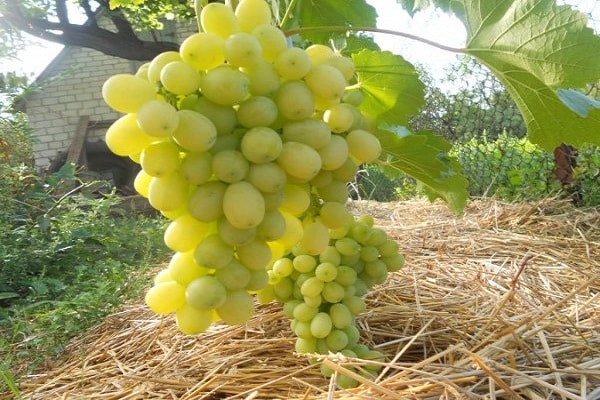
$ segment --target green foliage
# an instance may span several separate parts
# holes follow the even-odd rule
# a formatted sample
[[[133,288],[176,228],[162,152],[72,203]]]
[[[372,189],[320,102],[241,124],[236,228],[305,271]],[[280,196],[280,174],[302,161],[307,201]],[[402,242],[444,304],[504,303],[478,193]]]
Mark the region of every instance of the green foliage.
[[[153,29],[162,29],[164,20],[182,20],[193,19],[195,15],[193,4],[191,1],[167,0],[152,1],[136,0],[110,0],[109,4],[110,10],[117,10],[123,13],[134,29],[141,31]]]

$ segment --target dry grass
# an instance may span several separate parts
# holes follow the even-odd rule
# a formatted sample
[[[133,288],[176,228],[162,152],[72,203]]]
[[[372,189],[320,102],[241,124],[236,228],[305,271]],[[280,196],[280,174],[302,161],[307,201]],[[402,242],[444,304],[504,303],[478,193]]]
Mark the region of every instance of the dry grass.
[[[350,390],[338,389],[319,374],[318,366],[310,366],[304,357],[292,353],[294,338],[277,305],[265,305],[245,327],[216,326],[200,336],[188,337],[178,333],[171,318],[157,318],[141,304],[130,305],[110,317],[84,337],[72,343],[67,354],[42,373],[20,382],[25,399],[404,399],[411,398],[520,399],[600,399],[600,212],[592,210],[580,211],[566,203],[549,200],[533,204],[505,204],[488,200],[471,202],[462,218],[451,215],[444,204],[418,201],[385,204],[356,202],[351,205],[357,213],[369,212],[400,244],[408,265],[367,296],[369,309],[359,320],[364,342],[389,356],[379,377]],[[331,357],[321,360],[340,374],[352,374],[347,367],[367,364],[363,361]]]

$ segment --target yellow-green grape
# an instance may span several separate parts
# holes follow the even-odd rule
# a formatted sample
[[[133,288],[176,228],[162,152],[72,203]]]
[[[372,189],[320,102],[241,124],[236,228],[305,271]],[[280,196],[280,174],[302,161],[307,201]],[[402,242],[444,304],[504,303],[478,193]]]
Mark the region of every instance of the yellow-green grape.
[[[324,62],[335,54],[333,50],[329,47],[325,45],[319,44],[313,44],[306,48],[305,50],[310,60],[312,65],[316,65],[320,64]]]
[[[138,194],[145,198],[148,198],[148,192],[150,183],[152,179],[152,176],[148,174],[142,169],[136,175],[134,182],[134,188]]]
[[[227,291],[221,282],[215,277],[211,275],[206,275],[198,278],[189,283],[185,292],[185,297],[188,304],[196,308],[206,310],[214,309],[224,304],[227,296]]]
[[[269,4],[263,0],[241,0],[235,10],[235,14],[239,22],[241,30],[245,32],[252,32],[257,26],[265,24],[270,24],[271,20],[271,10]]]
[[[360,256],[361,260],[367,263],[373,262],[379,259],[379,252],[377,248],[373,246],[363,246],[361,250]]]
[[[325,111],[323,115],[323,119],[328,125],[333,133],[342,133],[347,131],[353,126],[354,122],[355,110],[353,106],[349,104],[345,103],[339,103],[330,108]]]
[[[187,304],[176,311],[176,323],[179,330],[186,335],[193,335],[205,332],[209,328],[213,321],[212,311],[205,309],[199,309]]]
[[[303,322],[295,320],[291,321],[294,325],[293,330],[296,336],[300,338],[309,339],[313,338],[313,337],[310,331],[310,324],[307,322]]]
[[[234,33],[239,32],[240,30],[240,24],[232,9],[221,3],[210,3],[203,7],[200,16],[201,25],[203,31],[215,34],[225,39]]]
[[[250,280],[250,271],[242,264],[238,260],[234,259],[224,267],[219,269],[215,273],[215,277],[224,285],[227,290],[237,290],[245,288]]]
[[[189,197],[188,206],[189,214],[200,221],[207,222],[215,221],[223,215],[223,202],[225,191],[227,188],[227,184],[219,181],[210,181],[201,185],[200,185],[193,191]]]
[[[160,211],[173,211],[183,206],[187,199],[189,188],[187,181],[178,173],[176,172],[162,177],[153,177],[150,182],[148,188],[148,200],[152,207]]]
[[[264,217],[265,211],[265,204],[264,199],[259,191],[252,184],[242,181],[230,184],[225,191],[223,198],[223,211],[225,216],[230,223],[237,228],[242,229],[248,229],[258,226]]]
[[[231,106],[241,103],[249,94],[249,78],[242,72],[230,66],[225,65],[210,70],[204,75],[201,81],[200,86],[202,94],[214,103]]]
[[[179,148],[173,143],[169,141],[164,141],[162,142],[156,142],[149,145],[141,152],[140,159],[141,166],[146,173],[154,177],[159,177],[171,174],[179,168],[180,162]]]
[[[293,268],[297,271],[301,273],[308,273],[313,272],[317,265],[316,259],[312,256],[307,254],[302,254],[294,257],[292,262]]]
[[[225,60],[230,64],[239,67],[248,67],[253,65],[261,59],[262,49],[260,43],[257,38],[249,33],[243,32],[238,32],[225,39],[223,49]]]
[[[335,281],[326,282],[323,287],[321,295],[322,295],[323,299],[329,303],[336,303],[342,301],[344,298],[346,293],[344,287]]]
[[[309,183],[311,184],[310,185],[316,188],[323,186],[329,185],[332,182],[333,178],[331,171],[323,170],[323,169],[319,171],[319,172]]]
[[[304,232],[303,228],[302,223],[298,218],[291,214],[287,212],[281,212],[286,222],[286,228],[285,232],[283,236],[277,240],[286,250],[290,249],[294,246],[300,241],[302,237]]]
[[[356,272],[353,268],[343,265],[339,265],[337,275],[335,281],[343,286],[348,287],[354,284],[356,280],[357,276]]]
[[[322,161],[322,169],[332,171],[341,167],[345,162],[349,155],[348,146],[346,140],[342,136],[336,135],[332,135],[328,144],[318,150],[320,156]]]
[[[378,138],[368,131],[360,129],[356,129],[348,133],[345,138],[348,144],[350,154],[360,162],[363,163],[367,163],[375,161],[380,155],[382,150],[381,145]]]
[[[208,181],[212,174],[212,154],[207,152],[193,152],[191,153],[186,153],[181,161],[180,170],[183,177],[192,185],[200,185]]]
[[[354,321],[354,317],[348,307],[342,303],[336,303],[331,305],[329,312],[330,318],[331,316],[333,326],[338,329],[344,329],[350,326]]]
[[[282,210],[286,211],[295,216],[300,216],[307,210],[310,205],[311,199],[309,190],[306,186],[302,186],[290,184],[286,184],[283,191],[284,195],[283,203],[279,206]]]
[[[358,328],[357,328],[355,324],[351,324],[343,329],[346,334],[348,338],[348,344],[346,349],[342,351],[346,356],[350,352],[350,356],[354,358],[358,358],[357,357],[356,353],[347,347],[353,347],[359,342],[360,338],[360,332]]]
[[[105,135],[105,141],[109,149],[115,154],[121,156],[127,156],[139,153],[155,139],[143,132],[137,124],[136,115],[131,113],[123,116],[116,120],[108,129]]]
[[[296,121],[309,118],[315,113],[315,102],[312,93],[303,81],[287,81],[281,85],[275,95],[275,101],[281,114],[287,119]]]
[[[311,332],[315,338],[323,338],[327,337],[330,333],[333,327],[332,321],[328,313],[324,312],[318,312],[315,316],[311,321],[310,326]]]
[[[310,306],[303,302],[299,302],[294,305],[292,312],[292,318],[298,321],[303,322],[309,322],[316,316],[319,311],[319,309],[315,307]]]
[[[273,62],[276,71],[283,79],[292,81],[303,79],[311,69],[311,61],[305,50],[297,47],[289,47],[279,53]]]
[[[315,119],[306,119],[298,121],[292,121],[285,124],[282,130],[282,138],[284,142],[291,141],[303,143],[317,150],[321,149],[329,143],[331,136],[331,131],[329,127],[325,122]]]
[[[271,259],[269,262],[269,266],[271,265],[277,260],[285,256],[286,250],[282,245],[275,241],[277,239],[275,239],[271,241],[267,241],[267,243],[271,250]],[[282,228],[282,233],[280,237],[285,233],[285,228],[286,227]],[[256,236],[264,240],[268,240],[264,237]]]
[[[297,339],[295,343],[295,350],[296,352],[301,354],[310,353],[316,353],[317,351],[316,339],[314,337],[310,339],[298,338]]]
[[[354,62],[350,58],[343,56],[339,54],[334,54],[333,56],[323,61],[323,63],[333,66],[341,72],[346,81],[350,81],[353,77],[355,72],[355,66]]]
[[[230,106],[217,104],[209,100],[205,97],[200,97],[195,100],[192,108],[193,110],[202,114],[211,120],[216,127],[218,135],[228,135],[232,133],[237,123],[236,111]]]
[[[336,329],[332,329],[330,333],[325,339],[327,345],[331,352],[335,352],[343,350],[347,346],[349,342],[348,337],[343,330]]]
[[[348,237],[344,237],[335,241],[335,247],[341,255],[356,255],[360,254],[361,248],[360,244],[353,239]]]
[[[307,182],[316,176],[321,168],[322,162],[319,153],[311,147],[302,143],[296,142],[283,142],[281,153],[277,159],[277,163],[285,170],[287,174],[303,182]]]
[[[302,282],[300,286],[300,292],[302,296],[309,297],[313,297],[321,295],[323,289],[325,285],[324,282],[313,276],[309,277]]]
[[[173,133],[173,140],[184,149],[191,152],[203,152],[208,150],[215,144],[217,136],[217,131],[215,126],[209,118],[197,112],[190,110],[178,110],[179,122],[177,127]]]
[[[322,223],[318,221],[315,221],[304,226],[304,235],[299,244],[301,249],[307,254],[315,256],[321,253],[329,244],[329,232],[327,227]]]
[[[177,252],[172,256],[168,266],[168,270],[171,277],[181,285],[186,286],[195,279],[208,274],[209,270],[206,268],[199,266],[194,259],[194,251],[188,251],[183,253]]]
[[[212,169],[215,176],[223,182],[232,183],[241,181],[247,175],[250,166],[248,161],[240,151],[234,150],[224,150],[213,155],[212,164]]]
[[[165,137],[170,135],[174,132],[178,125],[179,115],[176,109],[168,103],[158,100],[152,100],[143,104],[137,113],[137,122],[140,128],[147,134],[154,137]]]
[[[210,231],[211,225],[198,220],[188,214],[183,214],[170,223],[164,233],[164,243],[172,250],[178,252],[185,252],[193,249]]]
[[[239,229],[233,226],[229,223],[225,217],[221,217],[217,222],[217,227],[218,233],[222,240],[229,245],[233,247],[236,246],[240,246],[246,244],[250,242],[255,238],[256,234],[257,228],[243,229]]]
[[[358,89],[352,89],[350,90],[346,90],[346,91],[342,99],[343,102],[351,105],[355,107],[357,107],[361,105],[364,99],[364,94],[362,90]]]
[[[372,246],[379,246],[383,244],[387,239],[387,233],[381,228],[379,228],[373,227],[370,234],[366,244]]]
[[[356,296],[350,296],[352,297],[345,298],[343,299],[342,304],[344,304],[349,310],[355,316],[365,311],[366,309],[366,304],[362,297]]]
[[[358,171],[358,167],[357,163],[350,158],[348,158],[341,167],[333,171],[332,170],[333,179],[343,182],[350,182],[354,180]]]
[[[214,68],[222,64],[224,61],[223,47],[224,39],[216,34],[208,32],[199,32],[189,36],[180,44],[180,53],[181,59],[193,67],[197,70],[206,70]]]
[[[136,113],[142,105],[156,98],[156,92],[154,86],[146,80],[131,74],[116,74],[107,79],[102,86],[102,96],[107,105],[118,112],[127,113]]]
[[[246,180],[255,186],[259,190],[264,193],[275,193],[281,191],[284,187],[286,183],[286,173],[278,164],[271,162],[272,163],[258,164],[251,164],[246,177]]]
[[[232,261],[234,253],[234,249],[222,240],[218,234],[213,234],[203,238],[197,246],[194,253],[194,260],[201,266],[211,269],[219,269],[224,267]]]
[[[151,62],[146,62],[141,65],[140,65],[136,71],[135,76],[136,76],[143,79],[147,81],[148,79],[148,71],[150,63]]]
[[[288,48],[287,40],[283,32],[276,26],[269,24],[263,24],[257,26],[252,30],[252,34],[257,37],[263,50],[263,58],[271,63],[285,50]]]
[[[353,217],[350,211],[346,208],[345,204],[337,202],[324,202],[319,212],[319,217],[322,222],[330,229],[336,229],[341,227],[353,221]]]
[[[286,277],[291,275],[294,269],[293,263],[291,259],[287,258],[281,258],[274,262],[273,267],[272,265],[272,270],[277,276],[282,277]]]
[[[362,221],[354,221],[348,233],[349,236],[355,240],[360,243],[366,243],[371,233],[371,227],[366,223]]]
[[[275,130],[262,126],[249,129],[242,137],[241,146],[241,151],[245,158],[251,162],[258,164],[267,163],[273,161],[279,157],[282,151],[283,145],[279,135]]]
[[[272,241],[276,240],[280,238],[284,235],[286,227],[285,219],[280,211],[275,209],[266,212],[263,220],[257,227],[256,235],[257,237],[266,241]]]
[[[327,202],[334,202],[345,203],[348,199],[348,192],[347,188],[346,183],[335,179],[328,185],[317,188],[317,192],[321,198],[323,200]]]
[[[378,246],[378,250],[381,257],[391,257],[396,255],[399,251],[399,243],[394,240],[390,239],[386,239],[383,243]]]
[[[159,82],[162,69],[169,63],[175,61],[181,61],[181,57],[178,51],[166,51],[159,54],[152,59],[148,67],[148,81],[153,84]]]
[[[400,270],[404,265],[405,261],[404,256],[398,253],[394,255],[382,257],[381,259],[385,264],[388,271],[389,272],[394,272]]]
[[[271,251],[269,245],[263,240],[259,239],[255,239],[241,246],[236,246],[236,253],[239,260],[242,264],[251,270],[255,271],[260,270],[264,270],[271,258]]]
[[[163,282],[153,286],[147,292],[145,296],[145,302],[148,306],[155,314],[162,315],[168,314],[174,312],[186,303],[185,291],[186,291],[185,287],[174,281],[170,281],[166,282]]]
[[[246,285],[245,290],[249,292],[255,292],[264,289],[269,283],[269,275],[265,268],[255,270],[250,270],[250,282]]]
[[[159,271],[159,273],[154,277],[153,281],[155,285],[165,282],[174,281],[174,280],[171,275],[169,270],[166,268]]]
[[[216,311],[219,317],[228,325],[237,325],[245,323],[254,315],[255,311],[254,300],[253,296],[244,290],[237,290],[228,292],[224,303],[218,307],[216,307]]]
[[[271,98],[263,96],[253,96],[240,104],[237,110],[237,117],[239,124],[247,128],[264,127],[270,126],[272,124],[277,120],[278,114],[278,109],[276,104]]]
[[[319,255],[318,260],[321,263],[331,263],[337,266],[340,266],[341,260],[341,256],[334,246],[330,245],[325,249],[324,249],[322,253]]]
[[[342,74],[339,70],[332,66],[324,64],[321,64],[313,67],[306,75],[304,78],[306,84],[315,95],[325,100],[341,101],[344,94],[345,88],[347,83]]]
[[[315,271],[315,277],[320,280],[324,282],[328,282],[332,281],[337,277],[338,269],[337,265],[329,262],[324,262],[326,263],[321,263],[316,266]]]
[[[190,65],[183,61],[172,61],[163,67],[160,74],[160,81],[165,89],[174,94],[179,95],[187,95],[197,91],[199,89],[200,81],[200,73]]]
[[[280,78],[272,64],[269,62],[261,59],[249,67],[241,68],[241,71],[245,73],[249,80],[249,90],[252,95],[257,96],[271,96],[279,89],[280,83]]]
[[[359,382],[353,378],[343,374],[338,374],[337,378],[336,383],[340,388],[345,389],[355,388],[358,384]],[[355,372],[353,368],[349,368],[350,371]]]

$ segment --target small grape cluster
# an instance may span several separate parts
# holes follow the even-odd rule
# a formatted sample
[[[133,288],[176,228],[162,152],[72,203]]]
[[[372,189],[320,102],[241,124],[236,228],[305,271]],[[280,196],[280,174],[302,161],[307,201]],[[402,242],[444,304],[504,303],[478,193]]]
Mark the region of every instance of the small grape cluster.
[[[357,221],[344,206],[348,198],[347,183],[353,180],[360,164],[375,161],[382,151],[378,138],[371,133],[371,121],[359,112],[363,92],[351,88],[356,70],[351,59],[323,45],[312,45],[305,49],[289,45],[283,32],[271,24],[271,9],[265,0],[241,0],[235,11],[222,3],[211,3],[203,8],[200,17],[202,31],[185,38],[178,51],[163,52],[133,74],[117,74],[108,79],[101,90],[108,106],[124,114],[107,131],[105,141],[113,153],[131,158],[142,166],[134,184],[140,194],[148,198],[150,204],[171,220],[164,234],[165,243],[174,253],[167,267],[157,275],[146,296],[146,304],[158,315],[174,313],[179,329],[188,335],[203,332],[215,321],[241,325],[255,312],[253,294],[260,293],[262,298],[271,290],[276,298],[294,306],[294,331],[299,334],[298,351],[305,352],[319,349],[351,351],[357,347],[358,331],[351,321],[365,307],[361,297],[369,287],[384,280],[387,273],[402,264],[396,245],[364,218]],[[309,317],[299,310],[318,311]]]
[[[380,352],[372,350],[359,342],[359,331],[356,325],[356,317],[366,309],[363,297],[372,286],[384,282],[389,272],[397,271],[404,265],[404,258],[400,255],[397,242],[388,238],[386,232],[379,228],[373,227],[373,219],[369,216],[363,216],[358,219],[352,219],[338,228],[330,230],[329,244],[316,255],[307,254],[300,244],[289,255],[276,261],[269,267],[270,285],[258,293],[258,297],[261,302],[267,302],[274,299],[282,303],[284,314],[292,320],[291,328],[297,337],[295,348],[298,353],[314,353],[323,355],[340,352],[346,357],[381,360],[383,356]],[[347,377],[338,376],[340,386],[353,386],[357,382]],[[376,366],[362,370],[368,373],[376,372]],[[323,368],[324,375],[329,376],[331,372]]]

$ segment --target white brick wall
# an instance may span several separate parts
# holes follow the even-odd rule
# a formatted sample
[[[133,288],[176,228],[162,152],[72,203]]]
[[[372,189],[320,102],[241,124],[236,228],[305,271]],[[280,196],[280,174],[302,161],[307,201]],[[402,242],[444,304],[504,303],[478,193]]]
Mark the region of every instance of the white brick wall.
[[[101,88],[105,80],[117,73],[134,73],[141,63],[108,56],[91,49],[76,47],[66,47],[38,78],[41,89],[26,98],[26,109],[33,132],[34,141],[33,148],[37,166],[43,168],[61,151],[67,151],[76,130],[79,117],[86,115],[93,121],[114,121],[120,115],[107,107],[102,99]],[[178,25],[177,35],[179,43],[192,32],[197,31],[194,22]],[[96,140],[103,137],[105,130],[95,129],[89,131],[89,140]]]

